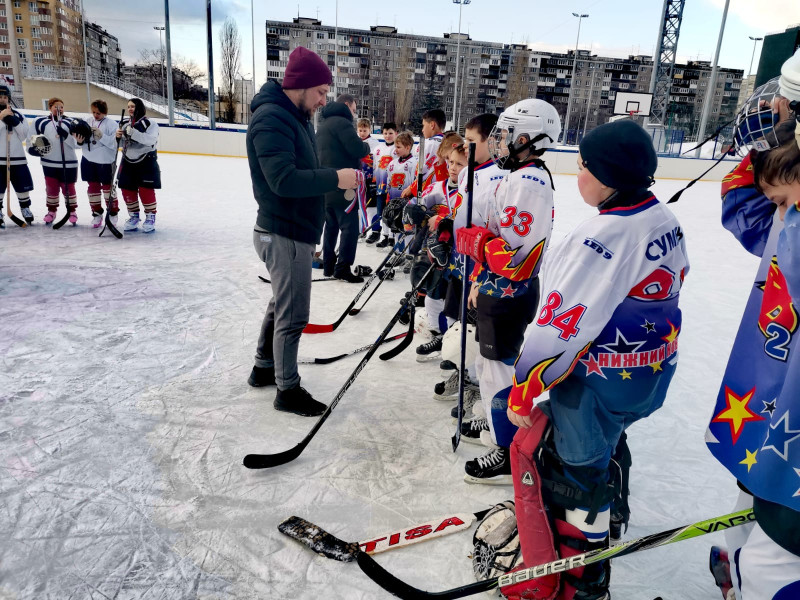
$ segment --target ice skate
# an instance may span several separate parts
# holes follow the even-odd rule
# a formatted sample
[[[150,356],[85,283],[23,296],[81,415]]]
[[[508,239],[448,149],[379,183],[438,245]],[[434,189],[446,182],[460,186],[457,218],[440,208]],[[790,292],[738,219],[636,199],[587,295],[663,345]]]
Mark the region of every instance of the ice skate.
[[[138,211],[131,213],[124,226],[124,232],[134,231],[138,230],[140,222],[139,215]]]
[[[431,341],[421,345],[416,348],[416,358],[417,362],[424,362],[438,360],[441,358],[442,339],[443,335],[439,333],[438,335],[434,335]]]
[[[45,216],[43,218],[44,224],[48,225],[52,224],[56,217],[56,211],[53,210],[49,210]]]
[[[489,431],[489,426],[486,418],[477,418],[467,422],[463,422],[461,428],[461,436],[463,441],[474,444],[481,445],[480,435],[482,431]]]
[[[101,213],[93,213],[92,222],[92,228],[98,228],[102,226],[103,220],[103,214]]]
[[[493,485],[511,485],[512,481],[509,449],[497,447],[486,454],[466,462],[465,467],[465,474],[464,478],[467,483],[471,483]]]
[[[142,226],[142,231],[145,233],[153,233],[155,230],[155,223],[156,213],[147,213],[145,222]]]
[[[28,207],[23,207],[25,208],[21,208],[21,213],[28,225],[32,224],[34,220],[34,216],[30,208]]]

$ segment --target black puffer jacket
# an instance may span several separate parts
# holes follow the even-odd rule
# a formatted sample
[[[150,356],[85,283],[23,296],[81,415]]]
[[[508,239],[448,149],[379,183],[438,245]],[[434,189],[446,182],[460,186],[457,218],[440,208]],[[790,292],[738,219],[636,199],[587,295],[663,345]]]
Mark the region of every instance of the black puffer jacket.
[[[248,128],[246,140],[248,158],[254,194],[258,204],[257,225],[270,232],[306,243],[319,243],[324,222],[324,193],[337,189],[338,177],[335,169],[320,167],[313,128],[307,116],[294,105],[275,80],[269,80],[251,102],[252,119]]]
[[[361,169],[361,159],[370,153],[369,145],[362,141],[359,137],[354,126],[352,113],[346,104],[338,102],[333,102],[326,105],[321,112],[322,120],[319,125],[317,132],[320,161],[323,166],[337,169],[346,168]],[[326,203],[350,203],[344,199],[344,190],[338,189],[325,194]]]

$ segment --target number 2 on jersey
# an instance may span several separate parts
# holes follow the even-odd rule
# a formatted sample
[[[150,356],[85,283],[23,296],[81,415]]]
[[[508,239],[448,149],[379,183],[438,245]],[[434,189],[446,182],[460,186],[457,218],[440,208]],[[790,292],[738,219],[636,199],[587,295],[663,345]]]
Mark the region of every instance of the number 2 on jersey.
[[[510,206],[503,209],[506,215],[500,222],[500,226],[504,228],[513,226],[514,231],[521,237],[527,236],[530,231],[534,218],[529,212],[523,211],[518,212],[516,207]],[[519,220],[519,224],[514,224],[517,219]]]
[[[540,327],[552,326],[560,331],[559,338],[566,341],[575,336],[579,331],[578,324],[586,310],[586,306],[579,304],[565,310],[560,313],[556,314],[556,310],[562,305],[563,299],[559,292],[555,290],[548,295],[546,304],[543,306],[536,323]]]

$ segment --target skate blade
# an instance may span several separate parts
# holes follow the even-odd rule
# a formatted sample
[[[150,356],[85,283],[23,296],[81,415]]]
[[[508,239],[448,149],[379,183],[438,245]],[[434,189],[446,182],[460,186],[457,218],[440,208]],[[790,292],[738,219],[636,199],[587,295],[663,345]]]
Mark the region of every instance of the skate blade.
[[[499,486],[500,485],[513,485],[512,475],[502,475],[490,478],[478,478],[465,474],[464,479],[465,482],[471,484],[478,484]]]

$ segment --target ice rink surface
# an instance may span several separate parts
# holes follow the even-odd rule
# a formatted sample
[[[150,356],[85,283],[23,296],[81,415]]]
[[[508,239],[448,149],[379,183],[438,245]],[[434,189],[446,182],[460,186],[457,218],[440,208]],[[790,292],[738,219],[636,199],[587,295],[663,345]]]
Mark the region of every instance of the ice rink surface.
[[[451,403],[432,400],[433,385],[441,379],[437,363],[416,363],[413,348],[386,364],[374,357],[303,454],[289,465],[255,473],[240,465],[245,453],[286,450],[301,440],[315,420],[273,411],[274,388],[252,389],[247,384],[259,328],[271,289],[256,277],[266,273],[251,245],[256,211],[246,160],[161,154],[164,189],[158,194],[157,233],[132,233],[120,241],[91,229],[85,183],[79,183],[79,225],[54,231],[44,226],[44,184],[38,161],[33,161],[35,226],[24,231],[8,223],[0,238],[0,599],[368,599],[389,597],[355,566],[323,559],[277,532],[276,525],[291,514],[310,519],[347,541],[362,539],[451,512],[472,512],[513,497],[513,488],[469,485],[463,481],[463,463],[484,450],[468,443],[451,452]],[[681,298],[684,318],[678,369],[663,410],[628,430],[633,457],[630,539],[729,512],[737,495],[734,482],[709,454],[702,439],[757,264],[719,224],[719,183],[696,183],[673,208],[685,230],[691,266]],[[613,600],[711,600],[721,597],[708,571],[708,546],[724,541],[718,534],[616,560],[612,578]],[[470,531],[378,556],[379,562],[413,585],[435,591],[472,582]],[[347,318],[336,332],[302,338],[301,357],[330,356],[370,343],[390,319],[409,283],[403,276],[385,283],[360,315]],[[556,176],[555,240],[594,212],[579,199],[575,176]],[[357,356],[326,366],[300,366],[304,386],[321,401],[330,400],[358,363]],[[344,310],[360,286],[338,282],[314,283],[311,322],[330,323]],[[384,255],[359,243],[358,263],[376,266]],[[661,180],[653,189],[663,201],[687,182]]]

